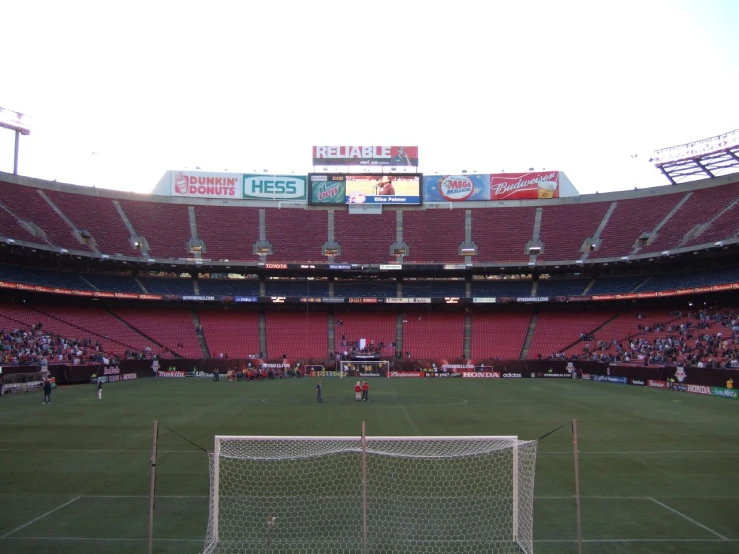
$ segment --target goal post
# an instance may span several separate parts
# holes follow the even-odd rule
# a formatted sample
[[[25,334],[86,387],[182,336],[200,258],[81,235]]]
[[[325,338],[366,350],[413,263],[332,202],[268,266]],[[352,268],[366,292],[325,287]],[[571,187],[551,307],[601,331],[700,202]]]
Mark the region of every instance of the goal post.
[[[436,552],[520,554],[533,554],[533,523],[534,485],[537,442],[520,440],[514,436],[414,437],[376,437],[363,435],[351,437],[218,436],[211,458],[211,484],[209,518],[203,554],[290,553],[407,553]]]
[[[383,375],[387,375],[390,369],[390,362],[386,360],[340,360],[339,365],[340,377],[346,377],[352,372],[358,372],[357,376],[361,378],[363,375],[375,377]]]

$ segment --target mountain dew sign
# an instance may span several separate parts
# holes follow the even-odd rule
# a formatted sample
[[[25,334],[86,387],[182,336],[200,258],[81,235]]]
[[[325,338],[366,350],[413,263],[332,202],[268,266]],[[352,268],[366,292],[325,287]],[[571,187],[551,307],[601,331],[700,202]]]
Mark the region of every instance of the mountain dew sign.
[[[739,389],[732,389],[721,387],[715,387],[711,387],[712,396],[717,396],[729,398],[739,398]]]
[[[326,205],[342,205],[346,203],[346,184],[343,175],[332,175],[309,175],[310,183],[309,204]]]

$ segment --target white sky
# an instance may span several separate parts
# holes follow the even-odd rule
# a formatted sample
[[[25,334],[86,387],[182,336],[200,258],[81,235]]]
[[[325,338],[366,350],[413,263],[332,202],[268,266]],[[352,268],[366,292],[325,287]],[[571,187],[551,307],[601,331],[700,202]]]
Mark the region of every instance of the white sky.
[[[0,106],[28,114],[32,119],[32,135],[21,138],[19,173],[46,179],[148,193],[166,170],[200,166],[203,170],[306,172],[311,168],[311,145],[419,145],[422,171],[432,173],[521,171],[530,168],[564,171],[582,194],[665,184],[664,178],[647,161],[654,149],[701,139],[738,128],[739,55],[739,2],[732,0],[651,0],[611,2],[454,0],[286,1],[273,0],[144,2],[0,0]],[[12,171],[14,133],[0,128],[0,170]]]

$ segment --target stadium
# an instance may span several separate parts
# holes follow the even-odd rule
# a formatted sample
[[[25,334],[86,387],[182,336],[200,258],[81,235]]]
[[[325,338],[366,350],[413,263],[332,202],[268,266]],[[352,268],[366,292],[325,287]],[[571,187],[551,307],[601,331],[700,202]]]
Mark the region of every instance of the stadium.
[[[149,544],[157,552],[577,552],[736,552],[739,544],[730,507],[735,504],[736,430],[714,422],[734,417],[739,406],[732,378],[739,367],[735,290],[739,285],[739,182],[734,172],[739,148],[730,134],[655,153],[655,162],[672,186],[580,196],[563,173],[423,175],[397,167],[357,169],[314,158],[315,172],[306,176],[169,171],[151,195],[115,192],[0,173],[0,325],[3,335],[3,513],[0,541],[4,552],[35,552],[50,546],[68,552],[135,552]],[[373,202],[386,174],[396,186],[390,205]],[[354,378],[369,383],[371,402],[357,406],[353,399]],[[39,411],[40,390],[47,378],[56,385],[50,410]],[[315,403],[315,384],[321,383],[324,402]],[[413,437],[429,440],[416,448]]]

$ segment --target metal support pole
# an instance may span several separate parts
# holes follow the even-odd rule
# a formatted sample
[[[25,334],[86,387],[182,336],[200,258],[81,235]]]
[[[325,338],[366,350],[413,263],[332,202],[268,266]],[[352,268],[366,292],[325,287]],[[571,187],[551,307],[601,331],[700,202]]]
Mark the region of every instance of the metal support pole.
[[[14,159],[13,174],[17,176],[18,172],[19,147],[20,132],[16,130],[15,133],[15,138]]]

